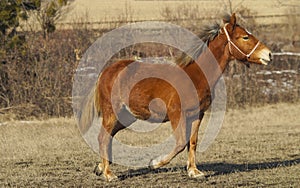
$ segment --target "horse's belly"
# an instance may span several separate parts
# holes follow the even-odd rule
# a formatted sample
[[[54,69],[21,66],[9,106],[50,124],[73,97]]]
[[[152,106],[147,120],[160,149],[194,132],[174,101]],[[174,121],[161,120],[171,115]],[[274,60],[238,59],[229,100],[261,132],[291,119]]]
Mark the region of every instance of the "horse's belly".
[[[154,102],[158,99],[155,99],[147,105],[131,105],[130,108],[130,112],[132,113],[135,118],[148,121],[151,122],[156,122],[156,123],[160,122],[164,122],[168,120],[167,111],[165,105],[157,106],[156,102]]]
[[[156,78],[149,78],[141,81],[134,86],[130,92],[129,98],[129,102],[128,106],[132,114],[137,118],[143,120],[147,120],[153,122],[158,122],[167,121],[168,117],[167,116],[167,104],[169,104],[172,97],[176,91],[172,87],[171,85],[164,81]]]

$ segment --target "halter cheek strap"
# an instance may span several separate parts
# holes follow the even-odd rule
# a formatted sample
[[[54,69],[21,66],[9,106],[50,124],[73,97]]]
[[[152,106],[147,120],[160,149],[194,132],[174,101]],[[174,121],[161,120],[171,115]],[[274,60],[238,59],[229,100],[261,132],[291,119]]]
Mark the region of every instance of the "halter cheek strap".
[[[232,42],[230,38],[226,28],[227,24],[226,24],[223,29],[227,38],[229,45],[229,50],[232,55],[231,45],[238,51],[243,55],[246,56],[247,59],[249,59],[249,58],[254,52],[259,45],[261,43],[258,41],[254,48],[247,54],[246,54],[237,46]]]

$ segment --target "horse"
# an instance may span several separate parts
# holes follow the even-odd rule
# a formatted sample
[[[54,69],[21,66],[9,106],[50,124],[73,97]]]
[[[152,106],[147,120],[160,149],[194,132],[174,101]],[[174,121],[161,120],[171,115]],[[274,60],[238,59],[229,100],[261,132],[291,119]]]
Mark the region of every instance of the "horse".
[[[235,14],[234,13],[223,18],[223,24],[214,24],[208,27],[203,32],[200,36],[207,46],[208,50],[212,53],[217,63],[218,67],[214,66],[207,62],[205,52],[199,53],[200,48],[199,46],[196,59],[185,54],[180,56],[173,63],[180,67],[181,72],[174,69],[174,66],[166,64],[146,64],[142,62],[138,63],[134,60],[130,59],[119,60],[113,63],[102,72],[98,78],[97,82],[89,95],[78,119],[80,131],[83,133],[87,131],[91,125],[94,117],[103,118],[98,139],[100,152],[102,160],[95,168],[95,172],[98,176],[102,174],[107,181],[111,181],[118,178],[112,171],[110,167],[112,155],[112,140],[117,132],[127,127],[137,119],[144,120],[148,120],[152,122],[165,122],[170,121],[176,142],[175,146],[169,154],[151,160],[149,164],[149,168],[156,169],[169,163],[175,156],[186,148],[188,153],[187,170],[188,176],[192,178],[197,178],[206,176],[197,168],[195,160],[199,126],[206,111],[213,101],[212,91],[231,60],[235,59],[249,66],[250,63],[263,65],[267,65],[272,59],[271,51],[258,39],[237,23]],[[187,75],[192,82],[192,86],[183,84],[184,91],[189,91],[191,86],[196,92],[196,101],[194,97],[195,93],[185,92],[179,94],[173,86],[163,79],[152,77],[142,79],[133,86],[125,86],[135,73],[143,74],[146,70],[168,72],[177,84],[182,82],[180,75],[182,71]],[[197,63],[199,61],[206,70],[201,69]],[[139,66],[146,65],[146,69],[141,70]],[[134,64],[138,64],[132,69],[127,68]],[[126,117],[121,123],[119,116]],[[162,109],[161,102],[165,103],[165,108]],[[184,95],[184,101],[182,104],[182,99],[180,95]],[[153,102],[156,99],[160,99],[160,102]],[[118,79],[120,84],[114,84]],[[153,108],[149,109],[150,102]]]

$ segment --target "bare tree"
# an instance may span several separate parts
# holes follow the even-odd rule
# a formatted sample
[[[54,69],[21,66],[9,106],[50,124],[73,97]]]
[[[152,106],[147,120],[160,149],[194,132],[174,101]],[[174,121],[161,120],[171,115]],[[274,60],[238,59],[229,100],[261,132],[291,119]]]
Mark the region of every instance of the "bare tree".
[[[245,0],[242,0],[238,2],[234,7],[233,2],[232,0],[223,0],[224,4],[225,8],[224,6],[225,12],[229,12],[227,13],[231,14],[236,11],[237,8],[240,7]]]
[[[70,11],[70,7],[71,1],[69,0],[52,0],[50,1],[43,1],[39,10],[35,11],[36,18],[38,21],[42,30],[44,38],[48,38],[49,33],[51,33],[55,31],[57,22],[62,19],[64,15]]]

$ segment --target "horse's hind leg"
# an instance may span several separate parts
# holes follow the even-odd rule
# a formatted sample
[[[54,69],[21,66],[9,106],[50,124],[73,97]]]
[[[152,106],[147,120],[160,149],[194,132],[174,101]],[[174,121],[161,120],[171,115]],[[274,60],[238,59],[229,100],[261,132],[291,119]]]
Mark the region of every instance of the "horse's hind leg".
[[[167,164],[179,153],[185,149],[187,143],[186,134],[186,119],[183,115],[180,119],[180,115],[172,117],[172,115],[169,115],[169,116],[176,141],[176,145],[174,149],[168,154],[164,156],[161,156],[157,158],[150,161],[150,168],[154,169],[158,168]]]
[[[110,165],[110,161],[112,161],[112,139],[115,134],[120,130],[124,128],[116,119],[117,118],[113,115],[109,117],[103,115],[103,121],[98,138],[99,145],[101,158],[102,158],[102,163],[100,163],[96,166],[95,171],[96,174],[99,175],[103,174],[104,178],[108,181],[113,181],[111,180],[117,179],[117,177],[111,170],[109,166]]]
[[[187,146],[188,152],[187,170],[188,172],[189,177],[196,178],[201,177],[205,176],[203,175],[205,174],[198,170],[195,161],[195,156],[197,144],[198,138],[198,133],[200,125],[202,119],[204,114],[202,113],[199,117],[199,119],[195,120],[191,123],[191,128],[190,139]]]

